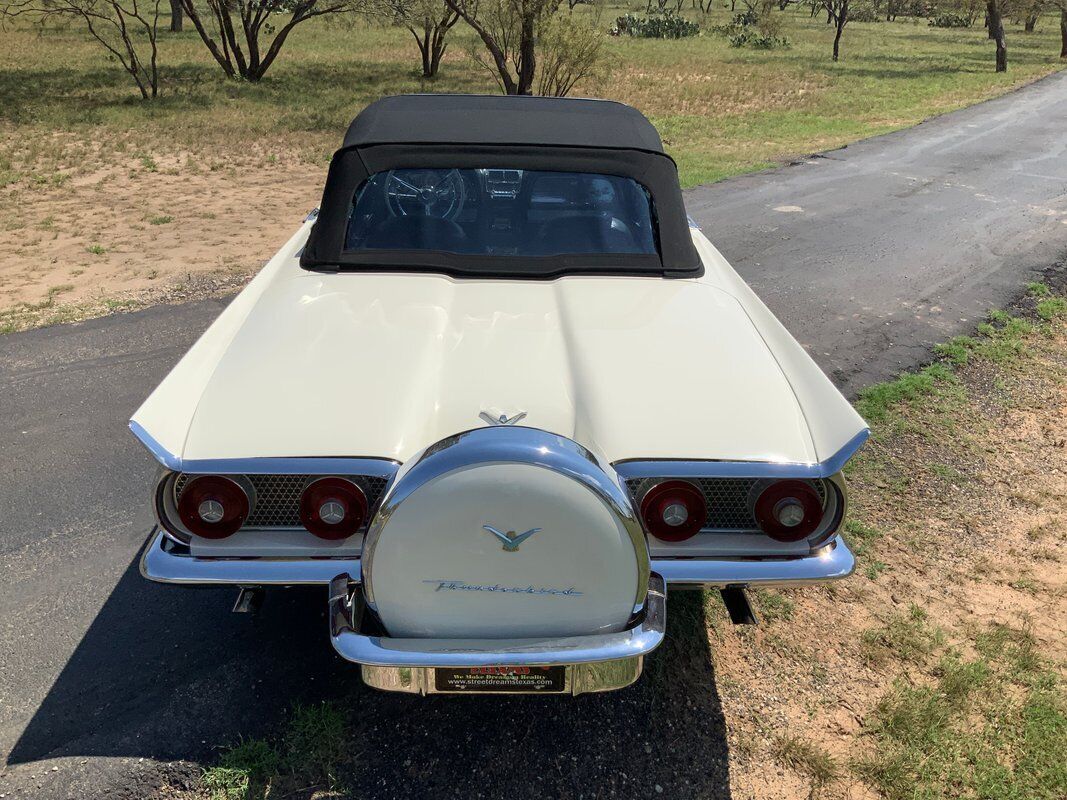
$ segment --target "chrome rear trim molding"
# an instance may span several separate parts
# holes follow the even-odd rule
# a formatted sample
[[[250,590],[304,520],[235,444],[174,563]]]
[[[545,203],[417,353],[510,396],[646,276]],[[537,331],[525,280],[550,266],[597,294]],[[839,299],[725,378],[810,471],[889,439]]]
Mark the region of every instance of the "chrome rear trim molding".
[[[329,585],[338,574],[347,573],[353,582],[361,582],[361,563],[359,559],[331,558],[296,559],[240,558],[198,558],[191,555],[188,548],[157,528],[152,533],[140,561],[140,573],[147,579],[160,583],[252,586]],[[713,558],[652,558],[651,569],[663,578],[668,587],[705,586],[709,587],[787,585],[827,582],[848,577],[855,569],[855,558],[841,537],[836,536],[812,555],[802,557],[765,559]]]
[[[336,651],[346,660],[365,665],[387,667],[460,667],[573,665],[642,657],[659,646],[665,635],[666,613],[666,589],[662,577],[653,573],[649,578],[644,614],[633,627],[616,633],[552,638],[548,637],[513,639],[399,639],[360,633],[364,606],[360,590],[351,591],[352,577],[341,573],[331,581],[328,613],[332,643]]]
[[[149,451],[157,461],[169,470],[191,474],[293,474],[324,475],[340,474],[363,475],[392,479],[401,464],[395,460],[371,457],[263,457],[232,459],[183,459],[169,452],[137,422],[131,420],[129,424],[130,430]]]
[[[838,472],[869,438],[870,429],[864,429],[843,446],[839,451],[829,458],[818,463],[696,460],[655,459],[639,459],[616,461],[612,465],[623,480],[651,477],[706,478],[827,478]]]
[[[182,460],[168,451],[137,422],[131,419],[128,424],[131,431],[142,444],[158,462],[168,469],[175,471],[180,471],[182,467]]]
[[[836,536],[812,555],[802,557],[770,559],[652,559],[653,569],[660,573],[670,587],[704,587],[798,585],[819,583],[843,579],[851,575],[855,568],[854,555],[840,536]]]
[[[261,586],[326,585],[340,572],[344,571],[361,579],[360,560],[349,558],[319,558],[297,559],[269,558],[200,558],[192,556],[188,547],[176,541],[158,528],[154,529],[140,561],[140,571],[143,577],[151,581],[171,584]]]

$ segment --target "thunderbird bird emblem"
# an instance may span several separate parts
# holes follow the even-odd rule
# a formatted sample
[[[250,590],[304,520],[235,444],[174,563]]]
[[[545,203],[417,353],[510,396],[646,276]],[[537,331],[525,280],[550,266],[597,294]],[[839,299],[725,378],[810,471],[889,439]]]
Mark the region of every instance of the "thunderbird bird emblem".
[[[483,529],[489,532],[495,536],[502,542],[504,551],[509,552],[516,552],[521,544],[534,534],[542,530],[541,528],[533,528],[519,534],[514,531],[503,532],[490,525],[483,525]]]
[[[496,414],[496,408],[489,411],[484,411],[480,412],[479,417],[490,425],[495,426],[507,426],[514,425],[527,416],[527,412],[521,411],[511,416],[504,413]]]

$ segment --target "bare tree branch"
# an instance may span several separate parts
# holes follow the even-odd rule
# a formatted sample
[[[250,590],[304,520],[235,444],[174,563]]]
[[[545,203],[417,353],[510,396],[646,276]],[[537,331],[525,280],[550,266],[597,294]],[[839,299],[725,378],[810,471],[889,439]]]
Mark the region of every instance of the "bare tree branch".
[[[24,16],[36,17],[45,25],[51,20],[69,19],[82,23],[93,39],[111,54],[131,77],[144,100],[157,97],[159,84],[157,36],[160,0],[149,0],[147,9],[138,5],[138,0],[0,0],[0,15],[13,17]],[[141,51],[147,51],[147,63],[141,55]]]
[[[365,10],[370,0],[299,0],[292,2],[281,0],[180,0],[184,11],[212,56],[227,76],[253,81],[260,80],[277,58],[291,31],[299,24],[317,16]],[[276,29],[269,23],[273,15],[288,14],[286,22]],[[197,5],[207,7],[209,14],[201,14]]]

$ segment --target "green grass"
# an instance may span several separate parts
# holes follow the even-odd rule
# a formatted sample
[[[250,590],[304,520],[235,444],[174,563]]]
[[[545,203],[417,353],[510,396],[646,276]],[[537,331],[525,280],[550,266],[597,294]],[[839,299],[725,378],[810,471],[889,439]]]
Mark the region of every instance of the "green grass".
[[[921,663],[943,640],[943,633],[928,623],[927,614],[921,607],[912,604],[906,614],[898,614],[881,626],[863,631],[860,642],[866,661],[875,666],[882,666],[892,663]]]
[[[845,536],[855,555],[860,558],[865,558],[869,557],[872,545],[882,536],[882,532],[858,519],[850,518],[845,521]]]
[[[817,787],[839,777],[839,768],[836,761],[827,753],[811,741],[794,735],[778,735],[773,739],[771,753],[777,760],[799,772],[808,775]]]
[[[1000,310],[989,311],[988,320],[977,327],[977,336],[958,336],[933,348],[938,360],[919,370],[905,373],[893,380],[866,387],[859,394],[855,408],[870,423],[884,423],[910,405],[939,399],[950,408],[964,399],[954,371],[976,357],[998,366],[1009,366],[1027,353],[1027,338],[1042,324],[1067,315],[1067,298],[1054,294],[1043,284],[1029,284],[1028,290],[1031,297],[1037,300],[1033,310],[1038,322]],[[893,430],[891,425],[878,425],[874,432]]]
[[[795,605],[792,600],[776,592],[765,589],[757,589],[750,592],[762,622],[769,623],[781,620],[786,621],[793,619]]]
[[[317,20],[297,27],[264,82],[251,84],[225,80],[192,29],[180,34],[161,33],[162,96],[153,103],[140,102],[125,74],[77,26],[39,31],[20,21],[6,28],[0,58],[0,131],[9,133],[0,149],[0,183],[59,180],[56,166],[89,169],[95,159],[123,156],[143,171],[164,170],[167,152],[192,153],[202,169],[253,157],[267,164],[292,151],[320,165],[338,144],[345,127],[358,110],[381,95],[418,91],[495,92],[494,79],[464,55],[475,38],[458,25],[438,79],[426,82],[418,73],[415,44],[407,31],[356,21],[353,27]],[[724,37],[709,32],[680,41],[607,38],[602,72],[579,86],[575,95],[608,97],[632,103],[652,117],[679,164],[683,184],[692,185],[759,168],[788,157],[843,145],[857,139],[892,130],[997,94],[1059,68],[1058,24],[1049,14],[1031,36],[1009,25],[1010,72],[993,73],[993,50],[980,25],[959,31],[931,28],[922,20],[849,24],[844,36],[842,62],[830,61],[832,28],[799,9],[781,15],[791,47],[769,51],[731,48]],[[706,28],[726,22],[731,13],[720,7],[708,16],[686,10]],[[607,7],[598,25],[603,29],[634,3]],[[579,6],[575,13],[590,16],[589,7]]]
[[[968,660],[951,651],[942,658],[929,685],[898,681],[893,690],[879,703],[866,727],[874,740],[871,755],[856,759],[852,768],[889,800],[934,800],[938,798],[978,798],[992,800],[1060,800],[1067,795],[1067,703],[1057,671],[1037,655],[1031,634],[997,625],[977,638],[978,656]]]
[[[296,784],[304,790],[319,788],[329,791],[338,790],[337,770],[346,757],[350,742],[345,715],[338,707],[326,702],[309,705],[294,704],[285,729],[277,742],[260,739],[244,740],[223,752],[217,765],[204,770],[201,784],[212,800],[258,800],[275,796],[274,786]]]
[[[943,363],[935,363],[915,372],[908,372],[893,380],[869,386],[861,391],[856,405],[857,411],[869,422],[880,422],[885,420],[892,410],[904,404],[912,403],[925,398],[937,392],[939,388],[954,382],[955,378],[950,367]]]
[[[271,780],[280,768],[281,760],[274,748],[263,739],[245,740],[224,752],[217,766],[205,770],[202,780],[205,789],[214,800],[251,800],[265,797]]]
[[[1060,297],[1048,297],[1040,301],[1036,307],[1036,313],[1042,320],[1049,321],[1053,319],[1067,314],[1067,299]]]

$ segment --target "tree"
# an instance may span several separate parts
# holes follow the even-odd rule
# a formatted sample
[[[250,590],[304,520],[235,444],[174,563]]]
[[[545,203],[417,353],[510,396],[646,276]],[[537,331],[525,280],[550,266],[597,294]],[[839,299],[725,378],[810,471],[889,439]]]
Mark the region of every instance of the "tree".
[[[142,99],[146,100],[157,97],[159,83],[157,37],[160,0],[0,0],[0,15],[13,16],[29,15],[38,18],[43,25],[51,21],[72,20],[84,25],[93,39],[110,53],[135,82]]]
[[[200,5],[194,0],[180,0],[184,11],[212,56],[228,77],[256,81],[261,79],[276,59],[290,33],[298,25],[318,16],[363,10],[363,0],[208,0]],[[271,16],[289,14],[288,20],[277,29],[271,22]]]
[[[182,32],[183,28],[183,13],[181,0],[169,0],[171,12],[170,32]]]
[[[538,95],[565,97],[580,80],[590,76],[596,69],[604,39],[599,29],[600,14],[598,7],[594,15],[593,25],[574,14],[558,14],[549,19],[542,29],[538,43],[542,54],[538,67]]]
[[[1059,57],[1062,59],[1067,59],[1067,2],[1060,7],[1061,52]]]
[[[478,34],[488,53],[488,61],[476,56],[477,60],[493,72],[505,94],[514,95],[528,95],[533,93],[537,65],[536,44],[539,31],[558,10],[562,0],[444,0]]]
[[[442,0],[382,0],[382,7],[378,13],[389,18],[393,23],[406,28],[414,36],[421,55],[423,77],[430,78],[437,76],[441,60],[447,48],[446,36],[459,19],[459,14]]]
[[[1051,0],[1050,4],[1051,8],[1059,9],[1060,15],[1061,50],[1060,55],[1060,59],[1067,59],[1067,0]]]
[[[1007,49],[1003,22],[1004,0],[987,0],[987,21],[990,39],[994,40],[996,45],[995,66],[995,72],[1007,72]]]
[[[848,21],[849,17],[849,0],[822,0],[822,4],[828,15],[828,23],[832,22],[835,26],[835,36],[833,44],[833,61],[837,62],[839,58],[840,41],[843,33],[844,28]]]

